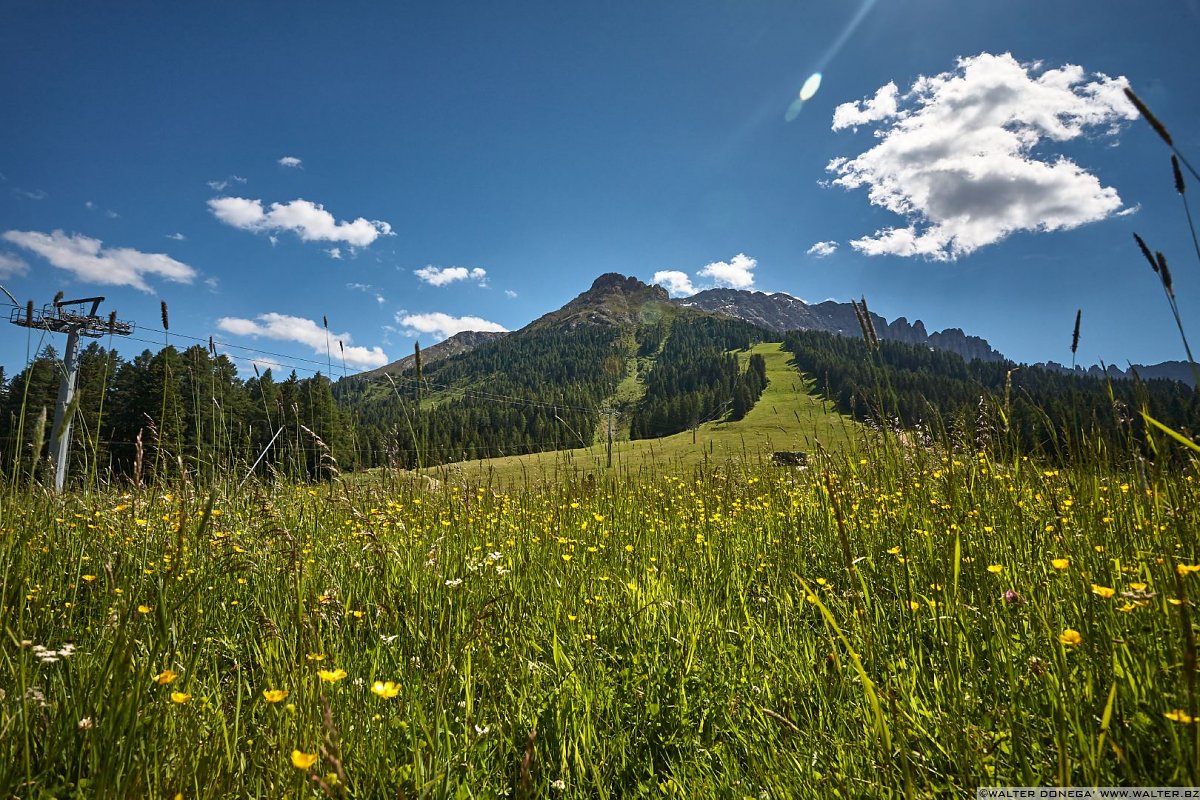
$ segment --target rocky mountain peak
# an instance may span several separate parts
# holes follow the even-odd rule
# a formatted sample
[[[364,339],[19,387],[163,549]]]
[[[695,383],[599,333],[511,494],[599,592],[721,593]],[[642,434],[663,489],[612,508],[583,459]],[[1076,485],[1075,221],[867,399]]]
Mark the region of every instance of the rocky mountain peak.
[[[669,296],[664,287],[647,285],[634,276],[624,276],[616,272],[604,274],[595,279],[591,287],[575,299],[571,304],[583,304],[589,302],[603,302],[614,295],[618,295],[641,301],[654,300],[664,302],[669,301]]]

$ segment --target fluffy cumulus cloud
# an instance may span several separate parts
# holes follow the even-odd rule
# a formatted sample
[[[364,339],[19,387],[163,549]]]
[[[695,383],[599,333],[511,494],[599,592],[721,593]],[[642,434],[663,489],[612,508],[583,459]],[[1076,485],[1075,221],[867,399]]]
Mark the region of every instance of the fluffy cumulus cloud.
[[[55,267],[71,273],[80,281],[105,285],[128,286],[147,292],[153,291],[146,281],[148,275],[179,283],[191,283],[198,273],[191,266],[159,253],[146,253],[130,248],[104,247],[102,241],[79,234],[68,235],[61,230],[56,230],[49,234],[39,232],[10,230],[3,234],[4,240],[40,255]]]
[[[838,250],[838,245],[836,241],[820,241],[813,244],[805,253],[820,258],[828,257]]]
[[[292,156],[285,156],[278,159],[278,164],[285,167],[292,168],[298,168],[302,167],[302,159]]]
[[[739,253],[727,262],[713,262],[705,266],[697,273],[699,277],[712,279],[716,286],[737,289],[749,289],[753,287],[754,279],[752,272],[757,267],[757,261],[743,253]]]
[[[421,281],[433,286],[443,286],[457,281],[472,280],[482,285],[486,283],[487,271],[481,268],[449,267],[442,268],[431,265],[413,271]]]
[[[396,315],[396,322],[405,328],[410,335],[429,334],[440,339],[445,339],[464,331],[491,332],[507,332],[506,327],[476,316],[455,317],[441,312],[434,312],[422,314],[406,314],[402,313]]]
[[[28,269],[27,263],[22,259],[14,254],[10,253],[0,252],[0,278],[6,278],[18,275],[23,275],[27,273]]]
[[[351,345],[352,338],[349,333],[328,332],[318,323],[310,319],[271,312],[258,315],[254,320],[227,316],[218,320],[217,325],[220,330],[239,336],[260,337],[302,344],[310,347],[315,354],[325,355],[327,345],[331,348],[334,355],[344,357],[347,364],[357,367],[370,368],[385,365],[389,359],[379,346],[369,348]],[[337,348],[339,340],[344,348]]]
[[[1065,156],[1050,154],[1053,146],[1091,135],[1114,135],[1122,121],[1135,119],[1138,114],[1122,93],[1127,79],[1087,73],[1075,64],[1046,70],[1041,63],[1020,64],[1011,54],[984,54],[959,60],[955,70],[916,80],[905,95],[892,82],[882,87],[868,100],[843,104],[834,111],[833,130],[875,124],[875,145],[854,158],[835,158],[826,168],[837,177],[831,182],[847,189],[867,188],[870,203],[906,218],[907,225],[887,228],[850,242],[856,250],[871,255],[919,256],[946,262],[997,242],[1015,232],[1065,230],[1121,213],[1123,204],[1116,190]]]
[[[698,291],[692,283],[687,273],[675,270],[665,270],[654,273],[651,282],[666,288],[670,296],[689,296],[694,294]]]
[[[650,282],[665,287],[671,296],[690,296],[704,289],[716,287],[724,287],[738,289],[752,289],[754,282],[753,270],[757,267],[757,260],[740,252],[727,262],[723,261],[711,262],[697,271],[696,278],[705,280],[706,285],[698,285],[686,272],[675,270],[664,270],[655,272]]]
[[[211,212],[221,221],[233,227],[254,232],[292,231],[304,241],[321,241],[342,242],[351,246],[366,247],[379,237],[392,234],[392,228],[387,222],[366,219],[361,217],[349,222],[336,220],[322,205],[301,198],[285,203],[273,203],[265,209],[261,200],[226,196],[210,199],[208,203]]]

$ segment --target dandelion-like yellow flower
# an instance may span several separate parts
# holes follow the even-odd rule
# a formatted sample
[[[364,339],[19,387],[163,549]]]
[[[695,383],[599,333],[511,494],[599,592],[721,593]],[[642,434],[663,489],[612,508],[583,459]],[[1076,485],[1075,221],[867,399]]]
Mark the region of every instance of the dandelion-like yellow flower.
[[[1066,558],[1056,558],[1051,560],[1051,566],[1056,570],[1067,570],[1071,562]]]
[[[147,614],[151,612],[152,608],[148,606],[144,605],[139,605],[137,608],[138,613],[143,614]]]
[[[317,653],[310,653],[306,655],[306,660],[313,662],[318,662],[322,661],[327,657],[323,654]]]
[[[913,612],[916,612],[920,610],[921,606],[919,602],[915,600],[910,600],[909,603],[910,610]]]
[[[160,685],[165,685],[170,683],[177,679],[178,675],[177,673],[170,669],[164,669],[154,680]]]
[[[1093,593],[1099,596],[1099,597],[1107,599],[1113,597],[1116,589],[1092,583],[1091,586]]]
[[[278,703],[285,699],[288,695],[288,691],[279,689],[270,689],[262,691],[263,696],[267,703]]]
[[[987,571],[993,574],[1000,574],[1003,570],[1003,566],[998,564],[994,564],[987,567]]]
[[[1200,565],[1196,565],[1176,564],[1176,571],[1181,577],[1185,577],[1191,573],[1200,571]]]
[[[372,692],[383,699],[390,699],[395,697],[400,693],[400,688],[394,682],[390,681],[385,682],[377,681],[372,685]]]
[[[173,703],[182,705],[186,703],[190,700],[192,695],[188,693],[176,691],[171,693],[170,699]]]
[[[1168,719],[1181,724],[1190,724],[1195,721],[1193,717],[1182,709],[1177,709],[1165,713],[1164,716]]]
[[[291,754],[291,763],[296,769],[306,770],[312,767],[316,762],[318,757],[316,753],[306,753],[295,748]]]
[[[1130,587],[1133,591],[1140,592],[1144,591],[1147,587],[1147,583],[1138,582],[1130,583]]]
[[[333,670],[318,670],[318,675],[323,682],[335,683],[347,677],[348,673],[341,668]]]
[[[1066,628],[1058,638],[1062,644],[1072,647],[1076,647],[1082,643],[1082,635],[1077,630],[1070,628]]]
[[[561,554],[561,557],[564,562],[568,562],[572,559],[572,555],[568,553],[563,553],[565,554]]]
[[[86,574],[81,576],[82,580],[89,583],[96,580],[97,576],[93,575]]]

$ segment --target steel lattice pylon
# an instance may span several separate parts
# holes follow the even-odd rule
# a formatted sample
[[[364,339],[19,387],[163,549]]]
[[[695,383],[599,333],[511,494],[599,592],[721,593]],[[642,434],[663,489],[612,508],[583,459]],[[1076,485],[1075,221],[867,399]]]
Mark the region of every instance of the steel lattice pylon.
[[[74,400],[78,371],[79,337],[99,338],[108,335],[130,335],[135,327],[133,323],[118,320],[114,311],[106,318],[99,317],[96,312],[105,297],[91,297],[72,300],[57,300],[36,310],[31,300],[24,309],[17,307],[12,310],[9,321],[13,324],[68,335],[63,361],[63,372],[56,405],[51,445],[55,468],[55,489],[61,492],[65,483],[70,445],[72,422],[66,412]],[[83,311],[90,303],[90,309]]]

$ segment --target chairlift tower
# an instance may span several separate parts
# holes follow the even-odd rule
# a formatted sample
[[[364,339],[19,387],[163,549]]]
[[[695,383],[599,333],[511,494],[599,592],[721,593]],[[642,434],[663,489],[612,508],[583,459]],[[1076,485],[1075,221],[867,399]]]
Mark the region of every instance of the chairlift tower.
[[[10,323],[24,327],[66,334],[67,340],[63,360],[63,371],[58,394],[52,431],[51,448],[55,469],[55,490],[62,492],[67,474],[73,416],[67,413],[75,398],[78,371],[79,337],[100,338],[107,335],[130,335],[134,328],[133,323],[118,320],[114,311],[106,318],[97,317],[97,311],[105,297],[90,297],[71,300],[56,299],[53,303],[44,305],[41,309],[34,309],[32,301],[24,308],[14,308],[10,315]],[[83,311],[90,303],[90,310]]]

